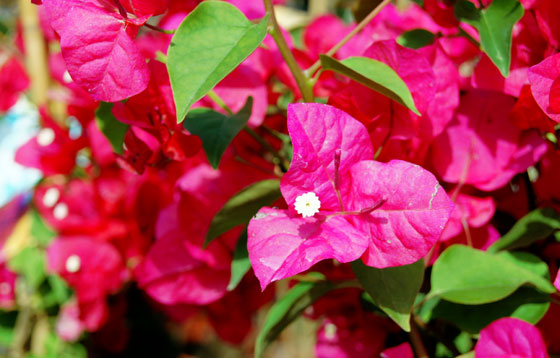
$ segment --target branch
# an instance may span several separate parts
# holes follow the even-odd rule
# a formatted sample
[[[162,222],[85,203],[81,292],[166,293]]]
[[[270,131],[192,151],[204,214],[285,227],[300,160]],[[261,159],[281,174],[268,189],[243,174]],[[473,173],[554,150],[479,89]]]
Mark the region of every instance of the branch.
[[[166,34],[170,34],[171,35],[175,34],[176,30],[168,30],[161,28],[157,26],[152,25],[148,23],[146,23],[143,25],[150,29]]]
[[[31,80],[31,95],[33,102],[37,105],[42,105],[47,104],[47,95],[50,79],[47,64],[46,44],[40,29],[37,7],[27,0],[19,0],[20,15],[26,55],[26,68]]]
[[[272,154],[275,159],[276,164],[280,165],[283,172],[286,172],[289,165],[286,159],[279,155],[279,153],[263,138],[251,128],[249,126],[245,125],[243,129],[246,132],[255,140],[266,150]],[[207,95],[210,99],[231,116],[235,114],[231,109],[214,90],[210,90]]]
[[[411,317],[410,323],[411,329],[410,334],[409,332],[411,342],[417,357],[420,358],[429,358],[429,356],[424,345],[421,337],[416,323],[414,319]]]
[[[342,47],[354,36],[359,32],[380,12],[391,0],[383,0],[380,4],[369,13],[354,29],[338,43],[329,50],[325,55],[332,56]],[[304,72],[309,76],[310,76],[319,69],[320,65],[320,60],[317,60],[312,66]]]
[[[312,89],[305,74],[298,64],[288,45],[282,33],[276,18],[272,0],[264,0],[264,5],[267,12],[270,16],[270,20],[272,25],[271,34],[275,41],[298,86],[305,102],[314,102],[314,98]]]

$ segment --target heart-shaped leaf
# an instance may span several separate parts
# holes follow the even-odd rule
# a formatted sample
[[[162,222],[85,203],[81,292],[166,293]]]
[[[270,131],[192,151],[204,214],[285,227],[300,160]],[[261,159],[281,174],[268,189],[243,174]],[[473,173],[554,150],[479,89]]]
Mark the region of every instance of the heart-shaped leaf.
[[[402,46],[414,49],[418,49],[431,44],[434,42],[435,37],[434,33],[424,29],[415,29],[402,33],[396,40],[397,43]]]
[[[198,108],[190,112],[182,125],[193,134],[199,136],[202,141],[203,148],[212,167],[217,170],[222,156],[226,149],[233,139],[243,128],[247,123],[251,114],[252,102],[252,97],[249,97],[243,108],[235,115],[227,116],[207,108]]]
[[[212,240],[233,228],[241,224],[248,223],[251,218],[256,214],[261,207],[270,205],[281,196],[280,189],[280,181],[276,179],[271,179],[258,182],[250,185],[243,189],[232,197],[213,218],[205,240],[206,247]]]
[[[517,0],[494,0],[488,8],[480,10],[476,8],[474,4],[467,0],[459,0],[455,6],[455,16],[460,20],[477,28],[480,36],[482,48],[496,66],[500,71],[504,77],[508,77],[510,69],[513,25],[523,17],[524,11],[521,3]]]
[[[261,330],[256,340],[254,358],[261,358],[264,351],[280,334],[284,328],[285,328],[302,314],[305,310],[308,307],[319,298],[337,287],[336,285],[328,281],[319,281],[317,282],[301,282],[291,288],[291,290],[272,306],[268,313]],[[310,275],[317,279],[322,278],[322,274],[312,273]]]
[[[226,2],[218,1],[204,1],[186,17],[177,30],[173,37],[169,47],[167,65],[179,122],[183,121],[191,106],[202,97],[233,70],[258,47],[266,35],[267,17],[257,24],[250,21],[234,6]]]
[[[473,334],[477,333],[482,329],[493,321],[503,317],[515,317],[526,321],[535,324],[542,318],[547,311],[550,305],[550,301],[547,295],[529,287],[521,287],[511,295],[502,300],[496,302],[479,305],[465,305],[453,303],[441,299],[432,312],[432,317],[442,319],[451,322],[461,329]]]
[[[324,55],[320,56],[322,67],[327,70],[331,70],[346,76],[357,82],[370,88],[406,107],[418,115],[421,115],[416,107],[410,91],[406,84],[392,68],[382,62],[365,57],[350,57],[342,61],[339,61],[331,57]]]
[[[487,251],[494,252],[502,250],[509,250],[527,246],[536,241],[546,238],[557,230],[560,230],[560,217],[554,209],[550,208],[538,208],[517,221],[510,231],[493,244]]]
[[[556,291],[554,287],[549,281],[533,271],[535,265],[539,265],[540,261],[536,258],[518,257],[505,253],[501,255],[495,255],[462,245],[453,245],[444,251],[433,266],[431,278],[432,287],[429,295],[441,297],[446,300],[457,303],[466,304],[483,304],[497,301],[510,295],[522,285],[527,284],[534,286],[544,293],[552,293]]]
[[[234,290],[238,285],[241,281],[245,275],[251,268],[251,264],[248,256],[247,241],[247,230],[245,229],[240,236],[236,245],[231,266],[231,274],[230,281],[227,288],[229,292],[230,291]]]
[[[122,154],[125,134],[128,130],[129,126],[117,120],[112,113],[113,103],[109,103],[101,102],[99,108],[97,109],[95,118],[97,126],[109,141],[115,153]]]
[[[356,276],[366,291],[371,297],[374,303],[388,315],[405,331],[410,331],[410,317],[412,308],[423,281],[424,275],[424,263],[422,259],[412,264],[388,268],[380,269],[364,265],[361,261],[356,261],[350,264]]]

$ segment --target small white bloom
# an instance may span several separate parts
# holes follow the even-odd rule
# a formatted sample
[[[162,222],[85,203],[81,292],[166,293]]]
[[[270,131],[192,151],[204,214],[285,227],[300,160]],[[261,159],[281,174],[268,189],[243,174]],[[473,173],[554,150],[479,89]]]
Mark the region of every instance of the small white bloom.
[[[68,215],[69,210],[67,205],[64,203],[60,203],[56,205],[53,211],[53,215],[55,219],[60,220],[61,220],[65,219]]]
[[[68,71],[65,71],[63,75],[63,82],[65,83],[69,83],[73,82],[73,80]]]
[[[53,187],[50,187],[45,193],[42,200],[43,204],[47,207],[52,207],[56,204],[60,197],[60,192],[57,188]]]
[[[336,338],[337,330],[337,326],[332,323],[328,322],[325,326],[324,332],[325,336],[328,340],[333,340]]]
[[[70,273],[75,273],[79,271],[81,267],[81,260],[79,256],[77,255],[72,255],[67,258],[65,265],[66,271]]]
[[[44,128],[39,131],[39,132],[37,136],[37,143],[41,146],[47,146],[53,143],[55,138],[55,133],[53,129],[49,128]]]
[[[308,192],[297,197],[295,201],[295,208],[296,212],[304,217],[311,217],[315,215],[319,211],[321,204],[319,199],[316,194],[312,192]]]

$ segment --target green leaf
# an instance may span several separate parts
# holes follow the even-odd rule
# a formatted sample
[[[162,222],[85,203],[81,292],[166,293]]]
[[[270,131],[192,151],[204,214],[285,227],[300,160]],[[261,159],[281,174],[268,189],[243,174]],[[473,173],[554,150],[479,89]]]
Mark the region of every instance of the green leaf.
[[[440,318],[452,323],[462,330],[466,331],[473,334],[477,333],[493,321],[503,317],[515,317],[526,321],[532,324],[536,324],[544,315],[547,311],[550,305],[549,296],[529,287],[521,287],[511,295],[499,301],[480,305],[466,305],[449,302],[441,299],[432,312],[431,318]]]
[[[436,36],[431,32],[424,29],[412,29],[414,30],[407,31],[401,34],[396,40],[397,43],[405,47],[414,49],[418,49],[424,47],[433,43]]]
[[[101,102],[96,112],[95,116],[96,122],[98,127],[111,144],[115,153],[122,154],[123,150],[124,138],[129,126],[119,121],[113,116],[112,112],[113,103],[109,103]]]
[[[270,205],[279,198],[281,197],[280,186],[280,181],[277,179],[269,179],[252,184],[246,187],[232,197],[213,218],[205,240],[205,247],[214,239],[240,224],[248,223],[251,218],[264,206]]]
[[[32,225],[31,228],[31,234],[37,244],[42,245],[48,245],[57,234],[45,224],[39,213],[35,210],[31,210]]]
[[[346,76],[357,82],[370,88],[406,107],[418,115],[420,115],[415,105],[410,91],[406,84],[392,68],[385,64],[379,61],[364,57],[350,57],[342,61],[339,61],[331,57],[324,55],[320,55],[321,64],[324,69],[333,71]]]
[[[357,278],[378,307],[380,308],[404,330],[410,332],[410,317],[412,308],[423,281],[424,273],[424,262],[421,260],[409,265],[380,269],[367,266],[358,260],[351,263],[352,268]]]
[[[502,250],[510,250],[528,246],[536,241],[544,239],[560,229],[560,216],[553,208],[539,208],[527,214],[516,223],[508,233],[503,236],[488,249],[489,252],[496,252]]]
[[[242,130],[250,118],[253,100],[249,97],[243,108],[236,114],[229,116],[222,114],[206,108],[198,108],[190,112],[183,123],[184,127],[192,134],[198,135],[202,141],[203,148],[211,165],[214,169],[218,168],[221,158],[227,147],[238,133]]]
[[[261,358],[265,349],[278,337],[284,328],[285,328],[302,314],[305,310],[308,307],[319,298],[338,287],[329,281],[320,281],[318,282],[301,282],[295,285],[291,290],[272,306],[268,313],[262,328],[258,335],[255,345],[255,358]],[[318,279],[324,278],[321,274],[312,273]]]
[[[18,311],[15,310],[11,311],[4,311],[0,310],[0,357],[2,357],[2,353],[5,352],[5,348],[9,348],[12,343],[14,336],[14,329],[18,315]]]
[[[461,353],[466,353],[470,351],[473,347],[473,342],[471,336],[471,335],[466,332],[461,332],[460,334],[456,336],[453,342],[457,348]]]
[[[35,358],[87,358],[88,356],[87,351],[83,345],[76,343],[66,342],[59,338],[54,332],[50,332],[45,341],[45,346],[46,354]]]
[[[14,336],[14,331],[12,327],[4,327],[0,326],[0,352],[4,351],[3,350],[2,347],[9,347],[12,343]]]
[[[441,300],[439,297],[427,298],[425,293],[419,293],[416,298],[414,306],[416,309],[414,313],[417,316],[424,322],[429,322],[432,318],[434,309],[438,304]]]
[[[550,281],[550,273],[547,264],[538,257],[530,253],[526,252],[501,252],[496,255],[503,258],[504,258],[517,265],[537,275],[542,277],[548,281]]]
[[[453,245],[443,252],[433,266],[431,277],[431,289],[430,296],[439,296],[448,301],[464,304],[483,304],[497,301],[510,295],[521,286],[527,284],[532,285],[544,293],[555,293],[555,287],[546,279],[528,269],[527,265],[536,265],[533,263],[508,255],[495,255],[461,245]]]
[[[494,0],[488,8],[480,10],[476,8],[474,4],[467,0],[460,0],[455,5],[455,15],[458,19],[475,27],[478,31],[480,36],[482,48],[499,70],[505,78],[509,75],[511,59],[512,33],[514,24],[523,17],[524,11],[522,6],[518,0]]]
[[[287,135],[282,133],[278,133],[279,138],[282,142],[282,146],[279,152],[280,155],[288,160],[290,164],[293,158],[293,146],[291,140],[291,138]]]
[[[236,245],[231,266],[231,276],[230,281],[227,288],[229,292],[230,291],[234,290],[238,285],[245,275],[251,268],[251,264],[248,256],[247,241],[247,231],[248,230],[244,229]]]
[[[9,266],[11,270],[23,276],[26,281],[32,288],[36,289],[39,287],[46,277],[46,265],[44,252],[34,247],[26,247],[9,261]]]
[[[259,46],[266,34],[268,17],[264,18],[260,23],[256,24],[250,21],[234,6],[228,3],[219,1],[206,1],[199,4],[183,21],[172,38],[168,53],[167,65],[177,112],[177,118],[179,123],[184,119],[192,105],[201,98],[233,70]]]
[[[42,296],[42,302],[43,308],[47,308],[58,305],[62,305],[63,303],[67,302],[72,294],[72,291],[66,283],[60,276],[54,275],[48,275],[47,278],[48,285],[46,285],[46,292]]]

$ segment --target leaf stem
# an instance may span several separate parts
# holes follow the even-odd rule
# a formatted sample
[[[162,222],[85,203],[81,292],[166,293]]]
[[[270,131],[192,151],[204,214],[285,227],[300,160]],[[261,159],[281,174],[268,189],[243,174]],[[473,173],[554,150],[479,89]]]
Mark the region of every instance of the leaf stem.
[[[468,247],[474,247],[470,231],[469,225],[464,215],[462,215],[461,219],[461,223],[464,231]]]
[[[30,292],[26,282],[21,282],[17,288],[18,292],[17,303],[20,309],[14,327],[14,338],[11,345],[11,350],[14,357],[19,358],[24,356],[25,352],[25,346],[28,341],[32,331],[34,314],[31,304]]]
[[[273,136],[278,139],[278,140],[283,141],[286,139],[284,138],[289,136],[285,134],[277,131],[263,124],[261,127],[262,128],[269,134]],[[283,137],[284,136],[286,137]]]
[[[207,94],[210,99],[214,102],[222,109],[228,113],[230,115],[234,115],[234,113],[229,107],[214,90],[210,90]]]
[[[246,132],[266,150],[272,154],[277,162],[274,164],[279,164],[283,172],[287,171],[288,165],[286,159],[281,156],[270,144],[249,126],[245,125],[243,129]],[[230,115],[230,116],[235,114],[228,105],[221,98],[214,90],[210,90],[207,94],[209,98]]]
[[[176,30],[175,29],[171,30],[167,30],[154,25],[148,24],[150,23],[146,23],[143,25],[152,30],[166,34],[170,34],[171,35],[175,34]]]
[[[458,27],[459,32],[459,36],[462,36],[466,38],[471,42],[478,48],[480,49],[481,48],[481,44],[473,37],[462,28],[460,27]]]
[[[330,49],[325,55],[332,56],[342,47],[354,36],[358,33],[392,0],[383,0],[380,4],[371,11],[358,25],[339,42]],[[321,64],[320,60],[317,60],[312,66],[308,68],[305,72],[307,76],[311,76],[319,69]]]
[[[453,342],[448,339],[444,334],[436,329],[436,327],[431,327],[425,323],[417,316],[413,314],[412,318],[418,327],[424,331],[428,335],[435,338],[449,349],[452,353],[454,357],[460,356],[461,354],[457,349]]]
[[[249,126],[245,125],[243,129],[246,132],[266,150],[273,155],[275,160],[275,164],[278,164],[281,168],[283,172],[286,172],[289,165],[286,159],[281,156],[269,143],[256,132],[251,128]]]
[[[387,134],[384,138],[382,143],[381,144],[378,148],[374,155],[374,160],[377,160],[381,153],[384,147],[390,138],[392,133],[393,127],[393,114],[394,116],[393,109],[393,104],[394,103],[390,102],[390,119],[389,128]]]
[[[270,16],[270,20],[272,27],[271,34],[276,43],[278,48],[290,70],[300,90],[304,102],[315,102],[313,92],[307,77],[304,72],[298,64],[284,37],[277,21],[272,0],[264,0],[264,4],[266,11]]]
[[[532,183],[530,179],[527,170],[522,176],[526,189],[526,194],[530,212],[531,211],[537,209],[537,197]]]
[[[251,167],[261,171],[267,174],[275,176],[279,178],[283,177],[277,173],[276,173],[265,168],[263,168],[245,159],[238,155],[235,155],[234,158],[237,161],[243,164]]]
[[[411,317],[410,324],[411,329],[410,334],[409,332],[411,342],[417,357],[420,358],[429,358],[429,356],[426,349],[424,345],[418,329],[417,323],[415,321],[413,317]]]

